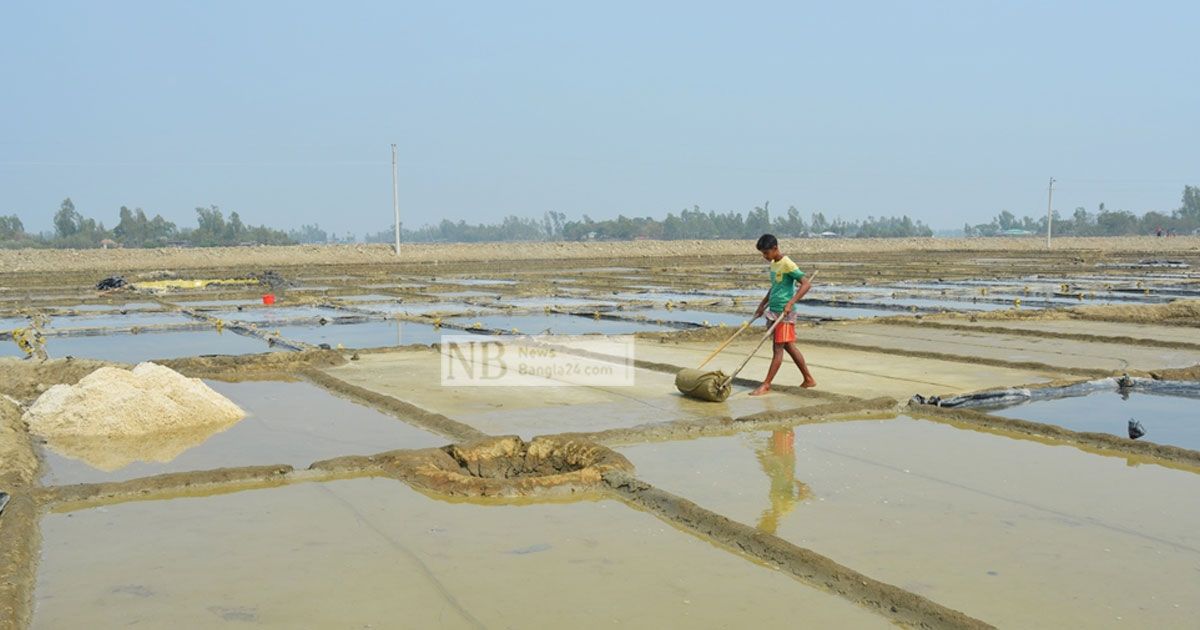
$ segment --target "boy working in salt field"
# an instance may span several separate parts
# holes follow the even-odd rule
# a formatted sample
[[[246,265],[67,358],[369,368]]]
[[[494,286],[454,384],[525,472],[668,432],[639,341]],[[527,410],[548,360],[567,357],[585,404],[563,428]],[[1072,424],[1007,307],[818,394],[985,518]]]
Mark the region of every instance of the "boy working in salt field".
[[[796,301],[803,297],[811,288],[811,283],[794,262],[780,251],[777,238],[770,234],[763,234],[757,242],[756,247],[770,264],[770,289],[757,308],[755,318],[765,314],[769,324],[781,319],[774,329],[774,352],[768,372],[762,384],[749,395],[756,396],[769,393],[772,382],[781,366],[784,352],[790,355],[804,378],[801,387],[810,388],[816,385],[803,356],[795,345],[795,328],[796,314],[793,307]]]

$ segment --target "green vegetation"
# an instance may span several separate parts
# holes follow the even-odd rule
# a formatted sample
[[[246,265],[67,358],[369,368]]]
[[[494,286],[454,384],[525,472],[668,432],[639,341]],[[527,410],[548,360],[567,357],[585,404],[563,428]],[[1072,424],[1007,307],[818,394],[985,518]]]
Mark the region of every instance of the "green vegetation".
[[[814,213],[807,222],[795,207],[791,207],[782,215],[771,218],[769,204],[765,203],[744,214],[736,212],[719,213],[702,211],[699,207],[668,214],[664,220],[619,216],[615,219],[596,221],[585,215],[579,220],[568,220],[562,212],[547,212],[541,220],[510,216],[498,224],[473,224],[444,220],[439,224],[414,230],[403,230],[401,239],[407,242],[471,242],[494,241],[679,239],[756,238],[767,231],[786,237],[814,236],[829,233],[842,237],[903,237],[932,236],[932,230],[926,225],[907,216],[873,218],[850,222],[838,219],[830,221],[820,212]],[[366,237],[368,242],[393,242],[394,230],[388,229]]]
[[[443,221],[414,230],[403,229],[402,238],[405,242],[450,242],[661,239],[666,240],[731,238],[752,239],[768,231],[784,237],[827,236],[854,238],[931,237],[934,232],[922,222],[907,217],[870,217],[861,221],[829,220],[819,211],[805,219],[795,207],[773,217],[767,202],[745,213],[704,211],[697,207],[669,214],[663,219],[623,216],[597,221],[584,214],[580,220],[569,220],[563,212],[547,212],[540,220],[510,216],[495,224]],[[341,239],[313,224],[286,232],[268,227],[245,225],[236,211],[226,218],[218,207],[196,208],[197,227],[180,227],[158,215],[150,219],[142,209],[119,208],[117,225],[109,231],[103,224],[80,214],[68,197],[53,216],[54,232],[34,235],[27,232],[17,215],[0,216],[0,248],[34,247],[61,248],[196,246],[354,242],[350,233]],[[1147,234],[1191,234],[1200,229],[1200,187],[1185,186],[1180,207],[1169,213],[1152,211],[1139,216],[1125,210],[1108,210],[1102,203],[1095,214],[1080,207],[1067,219],[1055,213],[1054,234],[1066,236],[1113,236]],[[1046,217],[1019,217],[1005,209],[989,223],[963,226],[965,236],[996,236],[1046,233]],[[391,243],[395,237],[391,228],[366,236],[366,242]]]
[[[132,209],[122,206],[118,213],[119,223],[110,231],[102,224],[77,212],[73,202],[68,198],[62,202],[53,219],[54,232],[36,235],[25,232],[22,221],[15,215],[0,217],[0,247],[13,248],[88,248],[107,247],[226,246],[249,244],[292,244],[296,242],[287,233],[264,226],[249,226],[244,224],[237,212],[232,212],[227,221],[219,207],[196,208],[197,228],[180,228],[159,215],[149,218],[141,208]]]
[[[1108,210],[1102,202],[1094,215],[1082,207],[1076,208],[1070,218],[1061,217],[1058,212],[1054,212],[1053,234],[1067,236],[1113,236],[1158,234],[1160,230],[1165,234],[1191,234],[1200,228],[1200,187],[1185,186],[1180,207],[1169,214],[1151,211],[1139,216],[1124,210]],[[1027,216],[1019,219],[1009,211],[1003,211],[989,223],[964,226],[964,235],[969,236],[993,236],[1026,232],[1045,235],[1046,230],[1046,217],[1032,218]]]

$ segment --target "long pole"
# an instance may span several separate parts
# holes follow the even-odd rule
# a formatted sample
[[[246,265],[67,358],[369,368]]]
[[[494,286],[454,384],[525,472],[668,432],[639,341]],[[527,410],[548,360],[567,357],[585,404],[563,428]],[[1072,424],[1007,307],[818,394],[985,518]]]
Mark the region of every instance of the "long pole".
[[[1052,221],[1053,220],[1052,213],[1052,207],[1053,187],[1055,180],[1052,176],[1049,181],[1048,192],[1047,224],[1047,232],[1046,236],[1047,240],[1047,248],[1051,249]]]
[[[397,163],[397,144],[391,144],[392,162],[393,200],[395,227],[395,254],[400,255],[400,239],[401,235],[400,218],[400,213],[398,201],[398,186]]]

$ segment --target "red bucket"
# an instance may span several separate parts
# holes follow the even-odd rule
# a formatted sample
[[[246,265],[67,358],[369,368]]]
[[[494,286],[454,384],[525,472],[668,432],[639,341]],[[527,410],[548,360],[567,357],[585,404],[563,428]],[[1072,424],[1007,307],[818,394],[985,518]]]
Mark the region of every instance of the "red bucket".
[[[262,301],[264,305],[274,305],[275,301],[275,296],[272,294],[264,294],[262,297]]]

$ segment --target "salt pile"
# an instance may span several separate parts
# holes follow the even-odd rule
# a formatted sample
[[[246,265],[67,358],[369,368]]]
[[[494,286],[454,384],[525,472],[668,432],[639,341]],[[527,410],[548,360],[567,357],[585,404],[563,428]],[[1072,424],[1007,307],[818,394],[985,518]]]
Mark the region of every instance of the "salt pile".
[[[130,370],[112,367],[100,367],[74,385],[55,385],[42,394],[25,414],[24,419],[32,432],[42,437],[65,436],[132,436],[211,425],[228,425],[241,419],[246,414],[238,406],[210,388],[198,379],[188,378],[168,368],[152,363],[142,363]]]

